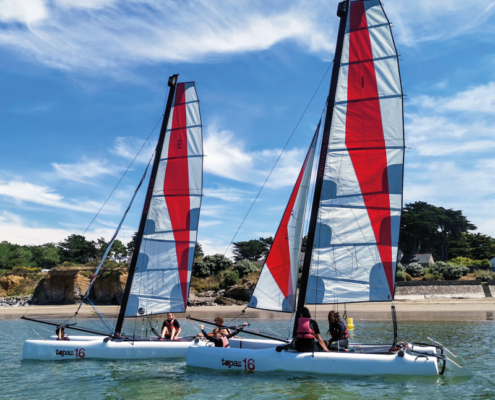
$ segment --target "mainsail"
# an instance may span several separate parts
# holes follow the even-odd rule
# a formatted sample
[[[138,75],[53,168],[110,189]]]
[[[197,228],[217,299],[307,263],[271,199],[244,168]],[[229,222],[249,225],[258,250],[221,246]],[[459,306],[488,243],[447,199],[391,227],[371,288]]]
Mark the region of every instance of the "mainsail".
[[[299,269],[299,257],[303,233],[305,213],[316,146],[320,125],[318,124],[315,134],[285,211],[266,260],[256,287],[253,293],[248,306],[254,308],[276,311],[294,312],[296,304],[296,293]]]
[[[187,304],[192,267],[196,242],[200,208],[202,197],[202,179],[203,159],[202,130],[199,103],[194,83],[174,83],[175,87],[168,118],[166,112],[158,147],[155,155],[158,159],[153,170],[143,212],[144,227],[140,243],[136,245],[137,257],[133,274],[129,276],[132,281],[128,298],[123,304],[125,317],[185,311]],[[121,332],[119,324],[116,332]]]
[[[389,22],[379,0],[350,1],[341,46],[341,58],[335,60],[338,76],[336,83],[333,109],[328,109],[327,116],[331,122],[327,149],[321,148],[326,157],[317,217],[305,303],[313,304],[383,301],[393,300],[402,198],[404,144],[403,121],[403,98],[397,54]]]

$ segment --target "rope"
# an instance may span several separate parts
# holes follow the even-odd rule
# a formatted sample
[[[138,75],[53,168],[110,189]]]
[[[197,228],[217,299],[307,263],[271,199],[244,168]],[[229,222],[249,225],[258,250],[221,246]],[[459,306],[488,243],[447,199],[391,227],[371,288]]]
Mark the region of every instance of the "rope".
[[[324,74],[316,89],[310,99],[307,105],[298,121],[279,155],[269,173],[247,212],[229,244],[224,253],[224,257],[225,256],[233,243],[235,239],[243,224],[248,216],[261,193],[280,159],[297,129],[312,101],[319,89],[329,70],[333,63],[332,61],[327,69]]]

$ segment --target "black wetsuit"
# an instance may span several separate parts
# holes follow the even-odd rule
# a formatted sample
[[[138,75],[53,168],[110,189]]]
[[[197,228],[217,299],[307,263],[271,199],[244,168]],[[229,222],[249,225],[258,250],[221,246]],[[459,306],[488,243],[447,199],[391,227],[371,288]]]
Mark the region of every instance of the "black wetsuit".
[[[336,351],[343,348],[346,349],[348,348],[349,342],[347,338],[343,338],[346,327],[342,322],[338,322],[330,325],[330,329],[329,332],[332,336],[329,342],[328,346],[329,350],[334,350]]]

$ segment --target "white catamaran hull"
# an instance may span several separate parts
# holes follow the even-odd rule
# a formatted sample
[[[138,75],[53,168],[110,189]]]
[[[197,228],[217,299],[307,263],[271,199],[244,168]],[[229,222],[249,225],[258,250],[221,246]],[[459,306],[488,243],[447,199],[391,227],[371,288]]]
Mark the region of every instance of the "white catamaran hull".
[[[153,359],[182,358],[186,357],[187,349],[193,344],[199,347],[207,345],[207,342],[197,339],[194,341],[148,341],[112,340],[103,336],[99,337],[93,337],[92,341],[90,336],[82,337],[71,337],[70,341],[44,340],[28,340],[24,343],[22,355],[23,359],[40,360],[48,361],[53,360],[82,359],[108,359],[112,360],[133,359]]]
[[[292,351],[277,352],[274,348],[257,350],[191,346],[187,352],[186,362],[188,366],[222,370],[271,371],[288,371],[310,373],[350,375],[394,375],[437,376],[439,372],[436,357],[418,357],[405,353],[402,358],[397,354],[383,354],[339,353],[334,352],[326,353],[300,353]]]

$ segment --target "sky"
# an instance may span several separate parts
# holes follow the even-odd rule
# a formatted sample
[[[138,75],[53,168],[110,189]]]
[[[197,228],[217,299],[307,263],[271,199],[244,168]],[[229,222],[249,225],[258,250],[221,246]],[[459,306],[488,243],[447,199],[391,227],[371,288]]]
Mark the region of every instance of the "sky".
[[[246,240],[274,235],[324,107],[339,20],[336,15],[337,1],[195,0],[0,0],[0,239],[19,244],[58,243],[71,234],[84,234],[88,240],[110,239],[146,167],[156,143],[167,94],[167,77],[178,72],[180,81],[196,81],[204,128],[204,196],[198,238],[206,254],[225,253],[236,231],[285,144],[297,125],[295,133],[235,240]],[[422,201],[461,211],[483,233],[495,237],[495,129],[495,1],[397,0],[384,2],[399,53],[404,94],[406,150],[404,203]],[[144,196],[142,190],[118,237],[126,244],[138,227]],[[87,228],[142,146],[140,153],[91,227]]]

